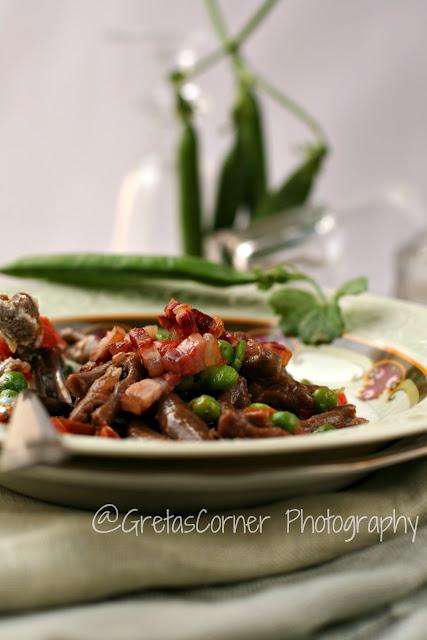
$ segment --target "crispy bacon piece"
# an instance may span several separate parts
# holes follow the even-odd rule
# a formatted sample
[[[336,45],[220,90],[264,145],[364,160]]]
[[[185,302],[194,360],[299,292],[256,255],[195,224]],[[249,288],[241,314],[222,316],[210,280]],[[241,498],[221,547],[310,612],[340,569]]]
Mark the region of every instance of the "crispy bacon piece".
[[[156,325],[145,325],[144,328],[145,332],[154,340],[156,340],[158,331],[158,326]]]
[[[134,348],[130,339],[129,335],[126,335],[124,339],[113,343],[109,346],[109,350],[112,356],[114,356],[120,353],[127,353],[132,352]]]
[[[134,328],[129,333],[129,338],[131,343],[136,350],[141,360],[148,372],[149,376],[153,378],[161,376],[164,370],[164,367],[160,353],[153,340],[145,330],[144,328]]]
[[[195,333],[199,333],[203,334],[208,333],[212,334],[216,338],[220,337],[224,331],[224,325],[222,320],[217,317],[212,317],[194,308],[190,304],[181,303],[175,299],[171,299],[164,309],[164,314],[159,317],[159,321],[162,326],[171,332],[172,339],[179,340],[187,337]]]
[[[205,350],[204,361],[205,367],[208,367],[216,365],[225,363],[225,360],[222,355],[218,345],[218,340],[210,333],[205,333],[203,336],[206,345]]]
[[[183,376],[193,375],[203,370],[207,367],[224,363],[224,359],[221,353],[216,339],[211,334],[207,333],[202,336],[200,333],[193,333],[175,346],[165,350],[162,360],[165,370]]]
[[[205,368],[205,357],[206,343],[202,336],[198,333],[193,333],[185,339],[175,348],[169,349],[162,358],[164,367],[167,371],[178,374],[182,376],[193,375],[201,371]]]
[[[166,379],[158,377],[159,378],[147,378],[137,382],[128,387],[121,398],[121,406],[123,410],[128,411],[138,416],[148,409],[164,395],[170,391],[170,387]]]
[[[122,327],[114,326],[111,330],[107,332],[105,336],[101,339],[96,347],[90,354],[90,360],[94,362],[99,363],[108,361],[111,357],[111,353],[110,349],[113,344],[124,340],[126,335],[125,331]]]
[[[208,333],[212,334],[215,338],[219,338],[223,334],[224,330],[224,323],[220,318],[216,316],[212,317],[194,308],[192,311],[193,316],[195,319],[197,327],[199,332],[203,334]]]

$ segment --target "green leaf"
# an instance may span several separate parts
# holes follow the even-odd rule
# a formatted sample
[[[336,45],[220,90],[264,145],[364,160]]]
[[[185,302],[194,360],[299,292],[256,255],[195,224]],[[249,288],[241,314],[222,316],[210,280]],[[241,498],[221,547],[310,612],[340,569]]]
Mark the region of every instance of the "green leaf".
[[[299,334],[299,325],[309,311],[318,306],[316,299],[313,294],[305,290],[295,288],[285,287],[273,293],[270,297],[269,301],[274,310],[280,315],[280,325],[285,335],[296,336]]]
[[[335,293],[334,298],[335,302],[345,295],[356,295],[365,292],[368,288],[368,280],[365,276],[361,276],[348,281],[339,287]]]
[[[305,344],[314,344],[329,343],[342,334],[344,330],[344,323],[339,306],[334,302],[322,305],[318,304],[308,312],[299,324],[299,336]]]

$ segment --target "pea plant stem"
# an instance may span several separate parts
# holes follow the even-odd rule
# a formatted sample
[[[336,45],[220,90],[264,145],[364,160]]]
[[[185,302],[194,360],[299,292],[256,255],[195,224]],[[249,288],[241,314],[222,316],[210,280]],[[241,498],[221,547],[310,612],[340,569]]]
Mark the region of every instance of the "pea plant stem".
[[[226,25],[218,4],[217,0],[205,0],[206,7],[213,26],[222,43],[222,47],[211,54],[199,63],[197,70],[199,72],[218,61],[225,55],[230,56],[237,71],[245,70],[245,66],[241,57],[238,53],[241,46],[247,39],[276,4],[279,0],[265,0],[250,18],[233,39],[229,37]],[[252,74],[256,85],[308,127],[319,141],[326,142],[326,137],[320,124],[297,102],[274,86],[260,74]]]
[[[273,85],[261,75],[255,73],[254,78],[255,84],[273,99],[284,107],[298,119],[305,124],[320,141],[324,142],[326,141],[326,137],[320,124],[300,105]]]
[[[278,0],[264,0],[264,1],[238,33],[234,40],[236,47],[239,48],[243,43],[252,33],[264,19],[267,15],[274,7],[278,2]]]
[[[226,26],[218,7],[216,3],[205,0],[208,12],[212,22],[217,30],[218,35],[221,35],[217,28],[222,31],[221,36],[222,45],[209,53],[204,57],[200,59],[189,73],[187,77],[194,77],[204,72],[228,55],[234,50],[238,50],[244,43],[279,0],[265,0],[262,4],[248,20],[233,38],[228,37]],[[217,20],[216,24],[213,23]]]

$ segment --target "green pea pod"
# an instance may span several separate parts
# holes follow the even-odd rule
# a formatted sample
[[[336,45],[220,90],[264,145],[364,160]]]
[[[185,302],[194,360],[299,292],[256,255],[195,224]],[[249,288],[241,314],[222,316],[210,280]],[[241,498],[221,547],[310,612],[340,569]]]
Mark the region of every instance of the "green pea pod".
[[[177,161],[178,187],[180,209],[181,229],[183,248],[185,255],[202,256],[201,210],[201,202],[197,135],[189,117],[184,117],[183,122],[183,127],[178,146]]]
[[[294,207],[302,206],[307,200],[312,190],[325,158],[328,152],[328,147],[324,144],[319,144],[311,147],[306,150],[304,160],[286,180],[280,188],[266,195],[263,199],[258,208],[257,217],[260,217],[282,212]]]
[[[242,168],[243,168],[240,138],[236,130],[236,137],[232,148],[226,156],[222,166],[218,180],[218,188],[216,198],[214,216],[214,229],[228,228],[233,226],[239,205],[241,204],[242,182],[243,175]]]
[[[233,226],[236,215],[240,206],[246,206],[252,216],[255,213],[257,206],[264,196],[266,189],[266,169],[263,131],[261,114],[257,99],[255,95],[246,82],[242,82],[239,88],[239,93],[233,111],[233,123],[235,131],[235,137],[232,148],[228,153],[222,166],[219,178],[214,217],[214,229],[227,228]]]
[[[256,96],[253,91],[247,91],[245,98],[246,106],[246,111],[242,125],[242,130],[241,134],[243,142],[244,165],[246,170],[245,174],[244,199],[247,206],[252,217],[256,217],[256,213],[259,205],[265,195],[267,187],[267,172],[265,146],[261,110]]]
[[[266,193],[267,175],[265,145],[261,111],[256,95],[249,87],[241,87],[239,108],[236,115],[240,136],[243,167],[244,174],[243,201],[250,213],[251,217],[255,217],[259,205]]]
[[[192,256],[150,256],[125,254],[78,253],[39,255],[22,257],[0,267],[0,273],[21,278],[33,278],[73,285],[113,289],[127,287],[139,290],[147,280],[155,280],[192,281],[212,286],[223,287],[256,283],[265,290],[272,287],[274,283],[283,284],[297,278],[304,279],[304,274],[297,274],[283,266],[278,265],[269,269],[240,272],[230,266],[214,263],[204,259]]]

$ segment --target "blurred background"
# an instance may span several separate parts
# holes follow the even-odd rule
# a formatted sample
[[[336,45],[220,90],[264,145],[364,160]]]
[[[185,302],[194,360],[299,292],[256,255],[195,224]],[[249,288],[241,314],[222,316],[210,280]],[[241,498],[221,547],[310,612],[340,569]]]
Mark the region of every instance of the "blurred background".
[[[83,250],[111,251],[119,191],[126,175],[151,152],[158,141],[153,96],[168,90],[162,77],[174,49],[190,42],[198,54],[204,54],[216,43],[201,0],[11,0],[0,0],[0,139],[0,206],[3,238],[2,261],[25,253]],[[250,40],[244,51],[258,70],[309,109],[323,125],[333,150],[317,186],[314,200],[339,208],[351,202],[368,202],[385,188],[392,207],[408,198],[414,233],[422,223],[427,192],[427,85],[425,69],[427,50],[427,3],[423,0],[282,0]],[[232,80],[228,65],[223,62],[204,75],[201,84],[206,97],[206,109],[201,119],[205,166],[214,166],[227,143],[228,108],[232,97]],[[307,137],[301,125],[268,99],[264,101],[273,179],[282,177],[293,163],[293,148]],[[384,206],[383,217],[373,230],[365,229],[362,260],[380,260],[393,222]],[[231,29],[236,30],[258,4],[250,0],[229,0],[222,5]],[[162,210],[157,211],[158,234],[149,235],[153,251],[162,253]],[[373,289],[388,292],[392,284],[378,282]]]

